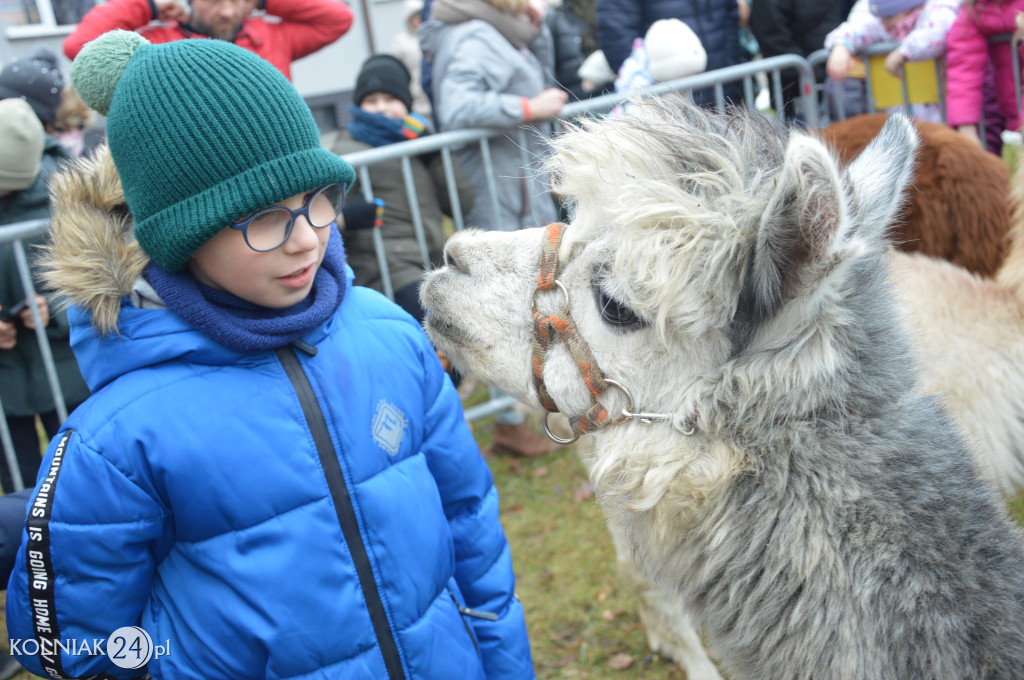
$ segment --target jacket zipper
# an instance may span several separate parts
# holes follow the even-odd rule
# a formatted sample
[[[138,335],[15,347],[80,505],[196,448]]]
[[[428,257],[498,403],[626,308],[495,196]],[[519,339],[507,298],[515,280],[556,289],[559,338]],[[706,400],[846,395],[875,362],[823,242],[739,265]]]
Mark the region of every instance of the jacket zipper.
[[[466,611],[472,611],[460,605],[454,593],[449,589],[449,594],[459,613],[468,636],[473,644],[475,650],[478,657],[481,657],[478,643],[469,623],[465,618],[467,614]]]
[[[393,680],[404,680],[405,676],[398,647],[388,621],[381,597],[374,578],[366,547],[360,533],[354,508],[345,481],[336,450],[330,437],[326,422],[308,378],[293,347],[287,346],[276,349],[276,353],[296,392],[316,447],[346,544],[349,549],[389,678]]]

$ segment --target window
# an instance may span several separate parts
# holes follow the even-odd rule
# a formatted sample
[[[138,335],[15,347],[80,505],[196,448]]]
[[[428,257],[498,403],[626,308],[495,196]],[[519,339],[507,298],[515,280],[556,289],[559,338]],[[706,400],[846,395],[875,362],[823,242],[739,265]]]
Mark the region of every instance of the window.
[[[62,32],[57,27],[70,27],[78,23],[85,14],[96,4],[96,0],[0,0],[0,16],[10,38],[25,37]]]

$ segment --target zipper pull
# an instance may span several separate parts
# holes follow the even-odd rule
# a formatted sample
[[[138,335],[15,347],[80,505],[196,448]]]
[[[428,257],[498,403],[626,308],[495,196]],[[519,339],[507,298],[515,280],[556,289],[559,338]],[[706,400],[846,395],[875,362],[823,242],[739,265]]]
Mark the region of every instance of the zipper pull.
[[[318,351],[316,347],[310,343],[300,338],[292,342],[291,344],[298,349],[309,356],[316,356]]]
[[[457,605],[459,613],[463,615],[490,621],[497,621],[499,617],[494,613],[475,609]]]

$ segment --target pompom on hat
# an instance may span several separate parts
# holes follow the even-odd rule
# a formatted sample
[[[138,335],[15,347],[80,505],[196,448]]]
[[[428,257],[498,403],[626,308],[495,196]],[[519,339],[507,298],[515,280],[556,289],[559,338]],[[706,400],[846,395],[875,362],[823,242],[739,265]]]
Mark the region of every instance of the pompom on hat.
[[[648,58],[651,77],[659,83],[703,72],[707,64],[707,54],[699,38],[687,24],[678,19],[662,19],[654,22],[647,31],[644,40]]]
[[[886,18],[914,8],[920,5],[924,4],[924,0],[870,0],[869,5],[870,11],[875,17]]]
[[[135,237],[148,256],[168,272],[179,272],[194,252],[228,225],[256,211],[297,194],[335,182],[351,185],[356,175],[348,163],[321,147],[319,132],[311,112],[291,83],[272,64],[244,49],[221,40],[184,40],[154,45],[136,33],[116,29],[88,43],[71,65],[71,81],[85,104],[107,116],[107,139],[129,209],[135,220]]]

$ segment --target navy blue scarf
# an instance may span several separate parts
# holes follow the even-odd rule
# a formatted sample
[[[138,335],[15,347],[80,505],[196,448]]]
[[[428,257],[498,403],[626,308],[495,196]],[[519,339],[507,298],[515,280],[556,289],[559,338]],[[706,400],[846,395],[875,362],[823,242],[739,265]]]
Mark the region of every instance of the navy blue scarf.
[[[401,119],[393,119],[381,114],[366,112],[353,104],[349,106],[352,119],[348,127],[349,131],[353,138],[368,145],[376,147],[407,140],[414,139],[427,134],[425,119],[417,114],[412,113]]]
[[[315,276],[311,292],[304,300],[288,308],[272,309],[253,304],[230,293],[218,290],[199,282],[186,270],[179,273],[169,273],[154,262],[147,264],[144,276],[161,297],[165,305],[195,329],[230,349],[245,352],[270,350],[289,344],[323,323],[337,310],[346,292],[347,284],[344,247],[336,226],[332,225],[323,260]]]

